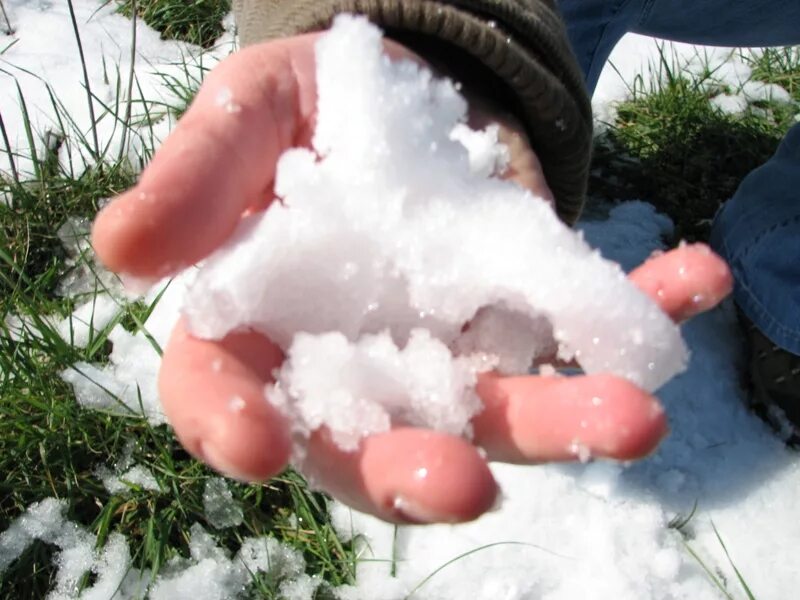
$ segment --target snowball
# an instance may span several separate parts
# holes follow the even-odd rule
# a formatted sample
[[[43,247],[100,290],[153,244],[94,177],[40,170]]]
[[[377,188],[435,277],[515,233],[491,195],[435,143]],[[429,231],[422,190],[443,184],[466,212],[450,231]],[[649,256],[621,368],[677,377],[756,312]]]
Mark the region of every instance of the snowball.
[[[228,242],[205,262],[188,294],[184,311],[193,334],[217,339],[236,329],[253,328],[277,342],[290,355],[268,397],[295,417],[307,431],[327,424],[341,448],[354,448],[360,436],[400,422],[469,435],[468,421],[480,407],[471,389],[478,372],[497,366],[505,372],[525,373],[535,358],[558,349],[560,357],[575,358],[588,373],[611,372],[652,391],[685,367],[686,351],[676,326],[650,299],[628,282],[619,266],[608,262],[558,219],[547,203],[516,185],[491,176],[503,163],[506,150],[497,144],[496,131],[470,132],[464,124],[467,104],[450,81],[435,80],[429,71],[409,61],[392,62],[383,55],[380,31],[359,18],[340,17],[318,46],[318,121],[312,150],[289,149],[279,161],[275,187],[279,199],[265,212],[246,217]]]

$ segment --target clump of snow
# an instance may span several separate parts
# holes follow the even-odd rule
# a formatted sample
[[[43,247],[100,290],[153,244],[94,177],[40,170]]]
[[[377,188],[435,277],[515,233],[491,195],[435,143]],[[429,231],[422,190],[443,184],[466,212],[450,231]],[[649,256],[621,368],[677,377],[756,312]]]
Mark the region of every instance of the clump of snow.
[[[243,509],[234,499],[231,491],[226,482],[223,478],[213,477],[206,480],[203,496],[204,513],[208,522],[216,529],[223,529],[240,525],[243,520]]]
[[[389,430],[392,422],[415,426],[424,426],[434,422],[438,429],[458,435],[468,430],[470,418],[481,408],[480,401],[472,391],[475,383],[475,374],[472,361],[462,358],[454,359],[447,347],[423,329],[414,329],[403,349],[397,347],[388,333],[364,336],[353,345],[341,333],[330,333],[316,336],[299,334],[289,350],[289,362],[281,371],[278,383],[270,393],[270,399],[289,413],[298,413],[306,428],[313,430],[325,425],[331,430],[334,443],[346,450],[355,450],[364,433]]]
[[[748,99],[741,94],[735,95],[722,93],[710,99],[711,104],[716,107],[722,112],[726,114],[739,114],[745,111],[749,105]]]
[[[111,494],[122,494],[130,492],[131,487],[137,487],[142,489],[156,492],[160,491],[160,486],[150,470],[141,465],[136,465],[119,474],[112,473],[114,472],[108,469],[98,469],[97,473],[100,477],[103,484],[107,491]]]
[[[0,574],[22,554],[29,545],[38,540],[57,547],[55,585],[48,595],[48,600],[76,599],[87,600],[107,600],[114,598],[118,600],[139,597],[146,586],[147,577],[133,567],[129,549],[124,537],[118,534],[112,534],[101,552],[96,550],[97,538],[81,527],[65,518],[66,501],[49,498],[32,505],[0,535]],[[79,586],[84,574],[93,572],[97,576],[93,584],[79,593]]]
[[[78,306],[73,313],[57,324],[57,330],[62,339],[79,348],[84,348],[119,314],[121,307],[118,300],[107,294],[97,294],[93,298]]]
[[[54,585],[47,596],[48,600],[132,600],[146,597],[152,600],[187,598],[194,600],[219,600],[244,597],[244,593],[256,574],[263,573],[278,586],[283,598],[290,600],[312,600],[321,579],[305,574],[306,566],[302,554],[271,537],[246,538],[233,558],[197,523],[192,526],[189,546],[190,558],[173,560],[161,569],[161,573],[153,583],[149,570],[140,570],[134,567],[127,539],[119,533],[112,533],[102,548],[97,549],[97,537],[64,516],[68,506],[65,501],[49,498],[32,505],[0,535],[0,575],[36,540],[53,545],[58,549],[54,560],[57,568]],[[80,584],[87,572],[95,575],[93,583],[81,590]]]
[[[176,598],[191,598],[195,600],[220,600],[245,597],[244,592],[254,576],[262,573],[267,575],[270,581],[280,582],[280,591],[287,590],[286,600],[312,600],[319,581],[304,574],[305,562],[301,554],[273,538],[265,537],[245,539],[236,555],[232,559],[199,524],[194,524],[191,529],[190,549],[191,561],[180,561],[166,567],[165,574],[160,576],[151,588],[149,595],[150,600],[172,600]]]
[[[72,385],[77,401],[87,408],[126,415],[141,415],[155,425],[164,423],[165,419],[160,403],[157,386],[157,376],[160,365],[160,349],[164,347],[175,324],[178,306],[182,303],[187,279],[192,276],[188,272],[184,277],[164,282],[152,289],[144,299],[147,304],[155,306],[144,328],[132,334],[118,324],[110,332],[108,338],[114,345],[107,365],[79,362],[62,372],[62,379]]]
[[[36,539],[53,540],[64,524],[63,513],[66,508],[66,503],[52,499],[47,499],[30,506],[24,514],[11,524],[9,528],[0,535],[0,574]]]
[[[133,486],[155,492],[161,491],[158,482],[153,475],[151,470],[134,462],[134,455],[135,443],[131,440],[125,446],[120,456],[111,466],[101,465],[96,468],[94,474],[100,479],[107,491],[111,494],[129,494]]]
[[[793,99],[789,91],[777,84],[758,81],[748,81],[741,86],[741,93],[751,102],[765,101],[783,103],[792,103]]]
[[[547,202],[514,184],[492,176],[508,158],[497,144],[497,131],[465,132],[467,104],[450,81],[436,81],[428,70],[408,61],[392,62],[382,54],[381,32],[363,20],[342,16],[318,44],[318,120],[312,150],[289,149],[279,161],[275,189],[281,200],[264,213],[247,217],[226,245],[206,260],[189,292],[185,313],[194,334],[217,339],[238,328],[254,328],[280,344],[290,356],[268,397],[310,431],[325,423],[343,448],[352,449],[363,434],[387,430],[393,421],[469,435],[468,421],[481,407],[471,390],[477,373],[492,368],[525,374],[535,358],[557,348],[561,357],[575,359],[586,371],[615,373],[653,391],[685,367],[686,351],[676,325],[648,298],[628,281],[619,266],[608,262],[557,219]],[[359,119],[341,119],[344,110]]]

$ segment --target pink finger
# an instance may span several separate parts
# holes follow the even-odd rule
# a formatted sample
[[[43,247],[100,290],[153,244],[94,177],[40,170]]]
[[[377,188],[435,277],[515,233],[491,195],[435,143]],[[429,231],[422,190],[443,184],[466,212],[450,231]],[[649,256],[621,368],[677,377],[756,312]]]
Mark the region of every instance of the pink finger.
[[[159,150],[135,187],[118,197],[98,215],[93,232],[93,244],[104,264],[110,269],[139,277],[160,277],[198,261],[222,243],[235,227],[242,213],[249,207],[263,202],[274,177],[276,160],[284,150],[296,144],[298,137],[308,137],[315,110],[316,86],[314,75],[314,36],[310,35],[251,47],[229,57],[210,73],[189,110]]]
[[[629,460],[643,457],[652,452],[667,433],[668,427],[663,409],[655,399],[625,380],[608,375],[570,377],[502,377],[489,373],[480,378],[477,390],[486,408],[474,419],[475,443],[486,450],[491,460],[516,463],[567,461],[600,457]]]
[[[714,307],[731,292],[733,281],[731,273],[725,262],[704,244],[685,245],[650,259],[629,274],[630,280],[655,301],[676,321],[682,321]]]
[[[334,445],[326,431],[322,430],[313,435],[309,445],[309,452],[304,469],[313,482],[345,503],[359,510],[373,514],[386,521],[401,523],[463,522],[475,519],[494,505],[498,488],[485,461],[471,444],[458,437],[422,429],[403,428],[365,438],[356,452],[345,452]]]
[[[291,444],[285,419],[264,399],[264,388],[272,369],[280,365],[284,357],[279,349],[264,337],[254,333],[235,333],[218,342],[200,340],[188,335],[183,324],[179,322],[165,350],[158,380],[163,408],[181,443],[190,453],[224,474],[244,481],[263,480],[281,471],[289,460]]]

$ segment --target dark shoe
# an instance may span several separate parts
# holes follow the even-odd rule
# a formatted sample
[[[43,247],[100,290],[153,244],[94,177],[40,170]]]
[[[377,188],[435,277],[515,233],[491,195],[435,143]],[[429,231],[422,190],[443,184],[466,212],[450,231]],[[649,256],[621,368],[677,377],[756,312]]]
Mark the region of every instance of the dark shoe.
[[[800,356],[791,353],[775,345],[739,310],[740,319],[743,325],[749,348],[748,364],[755,412],[771,424],[788,444],[796,447],[800,446]]]

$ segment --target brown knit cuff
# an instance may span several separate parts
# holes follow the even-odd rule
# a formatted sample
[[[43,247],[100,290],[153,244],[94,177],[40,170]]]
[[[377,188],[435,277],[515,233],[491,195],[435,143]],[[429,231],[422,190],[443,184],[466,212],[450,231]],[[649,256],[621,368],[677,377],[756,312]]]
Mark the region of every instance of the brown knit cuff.
[[[592,129],[591,107],[578,66],[569,47],[562,22],[550,1],[538,0],[522,3],[517,0],[455,0],[448,3],[424,0],[237,0],[241,40],[245,44],[328,28],[336,14],[345,13],[362,14],[386,30],[388,35],[417,48],[412,39],[419,39],[422,45],[443,44],[484,66],[508,88],[516,106],[510,107],[521,119],[542,165],[547,182],[555,196],[557,213],[566,222],[573,223],[579,216],[585,197],[591,151]]]

